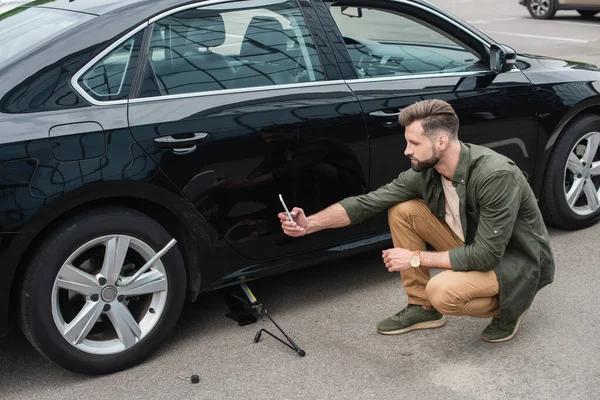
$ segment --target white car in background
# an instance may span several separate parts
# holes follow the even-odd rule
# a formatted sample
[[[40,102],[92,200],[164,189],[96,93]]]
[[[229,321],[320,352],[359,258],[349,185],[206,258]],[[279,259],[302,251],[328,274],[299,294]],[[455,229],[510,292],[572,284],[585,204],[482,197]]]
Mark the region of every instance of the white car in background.
[[[553,18],[558,10],[577,10],[580,15],[585,18],[593,18],[600,10],[600,0],[520,0],[519,3],[524,6],[526,6],[531,16],[537,19],[549,19]]]

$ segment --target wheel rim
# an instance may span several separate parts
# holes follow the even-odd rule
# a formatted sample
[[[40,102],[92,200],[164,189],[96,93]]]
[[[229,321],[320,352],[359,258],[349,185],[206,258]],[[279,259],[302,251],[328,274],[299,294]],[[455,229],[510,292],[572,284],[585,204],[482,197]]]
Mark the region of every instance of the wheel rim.
[[[538,16],[543,16],[547,14],[550,7],[550,0],[531,0],[530,4],[530,8],[533,13]]]
[[[581,216],[587,216],[597,211],[600,207],[600,154],[597,147],[600,143],[600,132],[590,132],[581,138],[573,147],[569,154],[564,173],[564,191],[567,204],[574,213]]]
[[[148,244],[136,238],[125,235],[107,235],[87,242],[70,255],[60,269],[53,286],[51,301],[52,316],[59,332],[66,341],[78,349],[87,353],[99,355],[115,354],[127,350],[146,337],[154,328],[164,312],[168,293],[168,284],[165,269],[160,259],[147,271],[126,287],[119,286],[119,278],[132,276],[138,269],[156,253]]]

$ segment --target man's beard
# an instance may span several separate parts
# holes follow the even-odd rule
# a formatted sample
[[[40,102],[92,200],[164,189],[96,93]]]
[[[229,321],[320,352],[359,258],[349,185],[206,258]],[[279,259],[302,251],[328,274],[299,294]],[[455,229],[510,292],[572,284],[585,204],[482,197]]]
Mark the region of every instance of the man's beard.
[[[431,158],[422,161],[416,160],[417,161],[416,165],[415,165],[411,163],[411,168],[416,172],[421,172],[434,167],[440,160],[440,159],[439,155],[435,152]]]

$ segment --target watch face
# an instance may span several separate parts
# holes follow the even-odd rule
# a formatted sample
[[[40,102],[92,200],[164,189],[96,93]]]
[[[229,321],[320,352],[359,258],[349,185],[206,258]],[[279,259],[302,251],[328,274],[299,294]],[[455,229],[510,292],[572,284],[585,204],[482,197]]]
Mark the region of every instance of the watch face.
[[[420,265],[420,260],[418,256],[412,256],[410,260],[410,262],[411,266],[416,268],[417,267]]]

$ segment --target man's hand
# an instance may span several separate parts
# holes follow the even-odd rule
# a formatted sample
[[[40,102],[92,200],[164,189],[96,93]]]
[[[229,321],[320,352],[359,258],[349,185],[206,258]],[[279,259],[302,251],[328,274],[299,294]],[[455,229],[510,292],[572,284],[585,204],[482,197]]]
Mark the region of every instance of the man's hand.
[[[384,263],[389,272],[396,272],[408,270],[412,268],[410,264],[410,260],[414,253],[413,251],[405,249],[399,248],[393,248],[382,251],[382,256]]]
[[[302,208],[294,207],[290,213],[295,221],[289,221],[287,214],[288,213],[282,212],[278,214],[283,230],[285,234],[292,237],[296,237],[303,236],[307,234],[308,224],[308,220]]]

